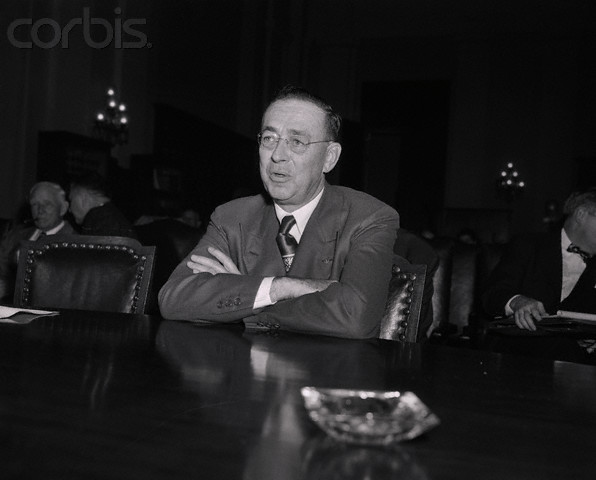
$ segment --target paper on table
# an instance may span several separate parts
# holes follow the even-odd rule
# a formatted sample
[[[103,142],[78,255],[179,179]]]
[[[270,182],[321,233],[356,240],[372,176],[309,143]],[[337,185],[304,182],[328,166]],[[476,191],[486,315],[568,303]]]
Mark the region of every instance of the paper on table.
[[[583,323],[596,324],[596,314],[593,314],[577,312],[565,311],[560,310],[556,312],[558,317],[572,319]]]
[[[58,315],[59,312],[55,311],[38,310],[30,309],[26,309],[3,306],[0,305],[0,323],[28,323],[34,319],[43,316],[49,316]]]

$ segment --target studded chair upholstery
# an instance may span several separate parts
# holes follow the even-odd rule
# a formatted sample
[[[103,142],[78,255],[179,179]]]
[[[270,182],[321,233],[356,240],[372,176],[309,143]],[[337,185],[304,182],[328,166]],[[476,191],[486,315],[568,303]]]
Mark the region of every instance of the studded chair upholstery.
[[[202,231],[187,225],[175,219],[168,218],[141,225],[135,227],[139,239],[143,245],[152,245],[156,246],[156,260],[153,283],[156,291],[160,289],[180,262],[185,258],[198,243],[202,235]]]
[[[14,299],[14,304],[19,307],[31,307],[57,309],[61,308],[131,313],[144,313],[148,299],[153,270],[155,246],[143,246],[136,240],[124,237],[94,236],[78,236],[62,237],[58,241],[49,236],[35,241],[24,242],[20,251]]]
[[[419,330],[420,317],[427,265],[411,264],[401,257],[395,256],[389,288],[388,297],[381,323],[379,338],[409,342],[415,342],[421,340],[424,336]]]

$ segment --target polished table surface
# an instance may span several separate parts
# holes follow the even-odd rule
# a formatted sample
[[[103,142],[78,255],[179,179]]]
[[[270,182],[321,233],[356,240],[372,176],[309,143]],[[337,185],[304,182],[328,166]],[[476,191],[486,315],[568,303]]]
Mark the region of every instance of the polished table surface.
[[[388,478],[429,479],[596,479],[596,367],[441,346],[405,344],[383,340],[357,341],[283,333],[276,336],[244,332],[241,326],[209,327],[166,321],[149,316],[65,311],[58,316],[39,318],[26,325],[0,324],[0,414],[2,446],[0,478],[189,479],[373,479]],[[392,448],[365,448],[337,444],[326,437],[308,418],[299,391],[303,385],[389,390],[412,391],[442,420],[440,425],[421,437]]]

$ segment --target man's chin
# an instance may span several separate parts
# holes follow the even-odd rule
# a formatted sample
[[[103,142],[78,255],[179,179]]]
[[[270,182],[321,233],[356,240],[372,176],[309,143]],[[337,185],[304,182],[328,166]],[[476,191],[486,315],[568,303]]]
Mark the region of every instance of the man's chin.
[[[285,182],[268,182],[266,185],[266,189],[270,195],[274,198],[279,198],[280,200],[292,198],[291,197],[293,193],[293,190],[289,184]]]

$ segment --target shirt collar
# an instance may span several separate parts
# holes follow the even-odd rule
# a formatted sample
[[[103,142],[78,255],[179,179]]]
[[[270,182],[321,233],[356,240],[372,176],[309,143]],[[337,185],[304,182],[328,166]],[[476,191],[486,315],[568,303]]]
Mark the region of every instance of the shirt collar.
[[[290,213],[285,211],[281,206],[274,204],[277,218],[280,223],[283,218],[288,215],[294,216],[299,234],[301,236],[314,210],[318,204],[323,194],[324,187],[319,194],[306,204],[305,205]]]
[[[45,232],[46,235],[53,235],[57,233],[64,227],[65,223],[64,221],[61,221],[57,226]],[[38,238],[41,233],[41,230],[39,229],[36,231]]]
[[[572,243],[567,234],[564,228],[562,228],[561,233],[561,247],[563,251],[567,251],[567,249],[571,243]]]

